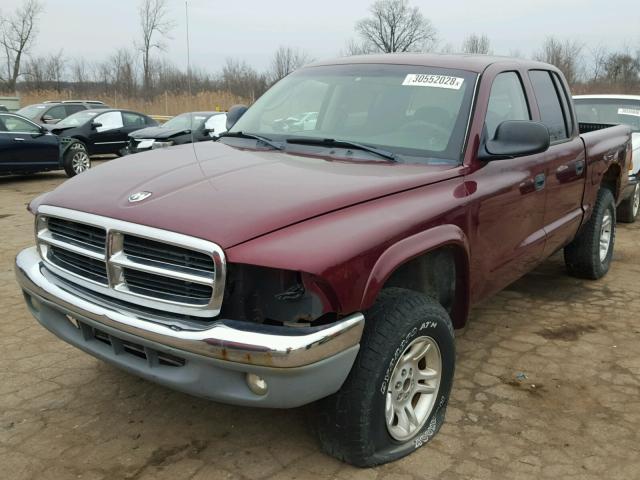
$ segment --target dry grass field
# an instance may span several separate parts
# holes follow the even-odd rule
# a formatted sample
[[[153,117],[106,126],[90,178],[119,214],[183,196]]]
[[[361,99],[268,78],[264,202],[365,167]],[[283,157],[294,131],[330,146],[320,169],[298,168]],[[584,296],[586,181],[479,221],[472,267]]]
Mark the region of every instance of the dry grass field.
[[[188,111],[213,110],[225,111],[234,104],[249,104],[248,100],[225,91],[200,92],[190,95],[186,93],[179,94],[169,93],[161,94],[149,100],[139,97],[127,98],[114,93],[113,95],[89,95],[81,97],[94,100],[100,100],[115,108],[124,108],[145,113],[151,115],[167,115],[171,116]],[[40,91],[25,92],[20,95],[20,104],[24,106],[49,100],[62,100],[79,99],[78,95],[71,91],[58,92],[54,90],[38,90]]]

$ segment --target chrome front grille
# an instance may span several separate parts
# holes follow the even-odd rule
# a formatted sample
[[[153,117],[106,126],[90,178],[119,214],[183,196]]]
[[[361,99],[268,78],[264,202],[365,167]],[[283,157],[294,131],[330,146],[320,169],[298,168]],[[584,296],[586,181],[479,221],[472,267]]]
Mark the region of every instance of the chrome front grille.
[[[40,206],[36,221],[36,234],[39,250],[47,268],[69,281],[102,294],[159,311],[199,317],[214,317],[220,312],[224,289],[225,261],[223,251],[214,243],[176,233],[71,210],[48,206]]]

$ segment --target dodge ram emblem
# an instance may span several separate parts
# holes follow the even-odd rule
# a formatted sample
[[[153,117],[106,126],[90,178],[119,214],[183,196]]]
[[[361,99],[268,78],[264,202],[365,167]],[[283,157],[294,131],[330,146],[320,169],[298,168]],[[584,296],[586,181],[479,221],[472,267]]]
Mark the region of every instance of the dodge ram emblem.
[[[139,202],[143,200],[144,200],[152,195],[152,192],[144,191],[140,191],[142,192],[137,192],[132,194],[128,197],[128,201],[131,203]]]

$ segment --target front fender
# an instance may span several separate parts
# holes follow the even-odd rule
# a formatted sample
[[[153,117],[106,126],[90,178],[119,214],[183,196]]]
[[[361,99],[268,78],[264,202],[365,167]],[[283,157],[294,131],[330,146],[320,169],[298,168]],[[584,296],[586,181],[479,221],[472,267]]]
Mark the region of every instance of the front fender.
[[[456,292],[454,305],[451,313],[453,322],[456,327],[463,326],[467,317],[469,306],[469,292],[468,270],[469,248],[467,237],[460,227],[456,225],[447,224],[437,226],[403,239],[392,245],[380,255],[369,276],[362,299],[360,310],[367,310],[372,306],[380,291],[392,273],[402,265],[417,257],[444,247],[454,246],[456,268]]]

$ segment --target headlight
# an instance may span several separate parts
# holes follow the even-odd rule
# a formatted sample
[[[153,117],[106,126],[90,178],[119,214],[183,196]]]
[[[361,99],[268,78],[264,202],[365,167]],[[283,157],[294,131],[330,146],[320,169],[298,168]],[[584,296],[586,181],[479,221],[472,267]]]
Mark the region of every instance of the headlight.
[[[173,141],[169,141],[163,142],[155,141],[152,145],[151,149],[163,148],[172,146],[174,143]]]

